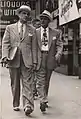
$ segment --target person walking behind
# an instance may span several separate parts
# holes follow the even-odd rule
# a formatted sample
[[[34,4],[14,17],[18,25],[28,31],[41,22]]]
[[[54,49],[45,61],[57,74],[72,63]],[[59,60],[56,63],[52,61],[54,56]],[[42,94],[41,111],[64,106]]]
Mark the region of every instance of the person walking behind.
[[[7,26],[6,28],[2,42],[2,64],[5,65],[7,64],[8,69],[9,67],[9,71],[11,82],[11,87],[13,99],[13,108],[15,111],[19,111],[20,99],[20,77],[22,80],[22,89],[23,105],[24,111],[26,115],[28,115],[32,113],[34,109],[33,89],[33,78],[34,80],[33,70],[35,70],[37,64],[37,60],[36,51],[37,53],[36,44],[36,32],[35,28],[31,25],[28,24],[29,16],[30,18],[31,9],[29,5],[22,5],[21,7],[16,10],[16,13],[19,18],[19,20],[18,22]]]
[[[50,79],[52,72],[56,67],[57,66],[57,62],[59,61],[61,56],[63,47],[63,43],[61,37],[62,34],[61,34],[60,30],[55,29],[51,27],[50,26],[50,22],[52,21],[52,17],[49,11],[45,10],[40,14],[41,26],[41,27],[36,30],[38,45],[38,50],[37,48],[38,54],[38,61],[36,77],[37,77],[37,89],[39,93],[40,91],[42,95],[44,91],[45,94],[46,95],[44,95],[46,99],[45,101],[45,105],[44,105],[40,107],[42,111],[46,111],[47,106],[48,108],[47,102],[48,104],[48,93],[49,89]],[[44,90],[41,90],[41,86],[45,87],[44,88]]]

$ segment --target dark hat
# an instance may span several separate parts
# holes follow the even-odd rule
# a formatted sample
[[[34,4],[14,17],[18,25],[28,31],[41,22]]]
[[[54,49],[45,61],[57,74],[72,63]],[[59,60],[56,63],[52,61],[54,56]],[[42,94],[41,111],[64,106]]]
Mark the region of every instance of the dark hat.
[[[47,17],[51,22],[52,20],[52,16],[50,12],[46,10],[45,9],[42,13],[41,15],[40,13],[40,17],[39,15],[40,19],[43,17]]]
[[[21,11],[24,11],[31,12],[31,10],[30,6],[26,5],[22,5],[21,7],[16,10],[16,14],[18,15]]]

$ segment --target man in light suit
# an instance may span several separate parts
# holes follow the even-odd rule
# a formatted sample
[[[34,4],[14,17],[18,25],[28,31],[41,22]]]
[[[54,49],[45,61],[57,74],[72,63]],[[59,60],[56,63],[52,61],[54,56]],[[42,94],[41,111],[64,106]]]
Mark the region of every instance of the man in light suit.
[[[13,108],[15,111],[19,111],[20,99],[20,77],[22,80],[22,87],[23,105],[24,111],[26,115],[29,115],[34,109],[33,91],[33,78],[34,78],[33,74],[33,70],[35,70],[37,62],[37,58],[36,53],[37,52],[36,45],[36,37],[35,32],[36,32],[35,28],[31,25],[30,25],[26,22],[28,21],[30,16],[31,10],[30,6],[24,5],[21,6],[21,7],[16,10],[16,12],[19,18],[19,20],[18,22],[7,26],[6,28],[2,42],[2,63],[5,64],[7,63],[7,67],[9,67],[9,72],[11,80],[11,86],[13,98]]]
[[[38,45],[38,58],[37,73],[37,89],[39,93],[40,91],[42,95],[43,92],[43,94],[45,93],[44,97],[45,101],[45,104],[40,104],[42,105],[40,107],[41,111],[46,111],[47,104],[46,104],[48,101],[47,99],[48,95],[48,91],[49,87],[50,79],[52,72],[56,67],[57,66],[57,62],[60,58],[62,53],[63,45],[63,43],[61,37],[61,32],[58,30],[51,27],[50,26],[50,21],[52,21],[52,17],[50,13],[46,10],[44,10],[44,12],[40,15],[41,23],[41,27],[36,30]],[[45,92],[43,88],[42,87],[42,89],[41,88],[41,84],[42,86],[43,87],[44,87],[45,85]]]

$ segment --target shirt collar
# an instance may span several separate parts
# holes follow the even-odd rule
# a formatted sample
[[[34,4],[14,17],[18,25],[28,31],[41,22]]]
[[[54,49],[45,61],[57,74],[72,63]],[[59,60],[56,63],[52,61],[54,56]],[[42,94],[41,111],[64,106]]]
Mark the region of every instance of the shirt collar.
[[[44,29],[41,25],[41,31],[44,31]],[[47,33],[49,30],[48,26],[46,29]]]
[[[22,24],[19,20],[18,23],[19,28]]]

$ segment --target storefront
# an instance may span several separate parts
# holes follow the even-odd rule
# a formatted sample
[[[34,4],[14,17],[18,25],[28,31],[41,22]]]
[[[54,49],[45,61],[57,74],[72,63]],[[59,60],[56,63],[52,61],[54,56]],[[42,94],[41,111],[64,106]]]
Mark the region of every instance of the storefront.
[[[80,28],[81,19],[81,15],[80,11],[81,12],[80,8],[81,2],[78,0],[74,0],[76,1],[72,0],[65,1],[63,0],[59,0],[59,26],[61,26],[63,33],[64,48],[63,49],[63,57],[62,61],[63,59],[62,63],[64,63],[64,65],[67,65],[67,74],[70,75],[78,75],[79,71],[80,63],[80,54],[81,56],[80,52],[81,54],[80,49],[80,33],[81,35],[80,31],[81,33]]]

